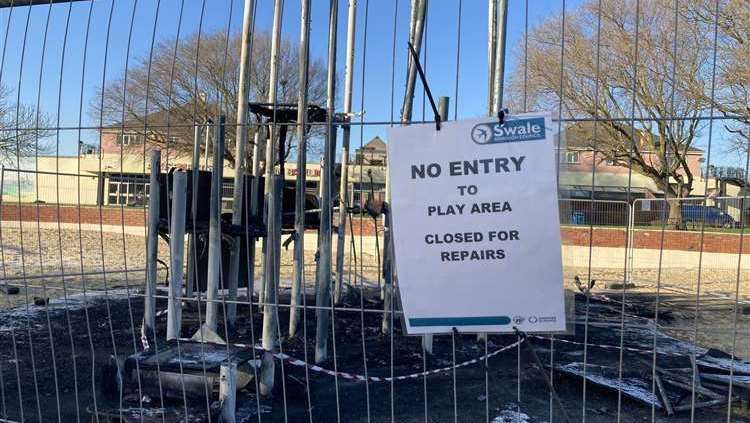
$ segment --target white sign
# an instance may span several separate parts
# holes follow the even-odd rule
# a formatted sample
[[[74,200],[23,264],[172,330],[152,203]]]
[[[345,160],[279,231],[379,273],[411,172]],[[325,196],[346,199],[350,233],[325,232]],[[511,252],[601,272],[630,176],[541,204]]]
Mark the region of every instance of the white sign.
[[[553,145],[554,131],[549,116],[531,115],[516,115],[500,126],[497,120],[488,118],[443,123],[440,132],[431,124],[397,127],[389,131],[388,152],[396,270],[407,331],[411,334],[444,333],[456,329],[462,332],[511,332],[515,326],[525,332],[565,330],[565,319],[555,154]]]

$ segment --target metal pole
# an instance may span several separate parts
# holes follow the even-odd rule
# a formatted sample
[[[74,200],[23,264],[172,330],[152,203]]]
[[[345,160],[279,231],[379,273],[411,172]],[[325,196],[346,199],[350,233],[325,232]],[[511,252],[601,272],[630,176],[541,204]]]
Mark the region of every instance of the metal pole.
[[[216,126],[213,149],[213,163],[210,199],[209,239],[208,258],[206,325],[215,332],[218,326],[218,290],[221,280],[221,262],[222,258],[221,247],[221,197],[223,178],[224,134],[225,117],[221,116]]]
[[[298,147],[297,152],[297,172],[295,188],[295,232],[296,236],[294,247],[294,279],[292,287],[290,303],[289,337],[296,336],[300,310],[296,307],[300,304],[301,288],[304,278],[304,242],[305,220],[306,182],[306,123],[308,98],[307,97],[309,60],[310,0],[302,0],[300,39],[299,70],[297,128]]]
[[[277,345],[277,317],[278,298],[277,294],[280,268],[280,229],[281,224],[280,213],[281,202],[269,201],[267,212],[268,247],[265,255],[264,266],[266,270],[264,275],[266,286],[262,300],[264,317],[263,321],[262,342],[263,348],[268,351],[272,351]],[[283,186],[283,177],[274,174],[271,178],[271,188],[268,194],[270,198],[278,197]]]
[[[204,170],[208,170],[209,164],[208,166],[209,161],[210,141],[210,136],[212,127],[212,123],[208,120],[205,124],[205,140],[204,155],[205,153],[204,160]]]
[[[338,9],[337,0],[331,0],[330,5],[328,42],[327,101],[327,115],[328,121],[320,183],[322,194],[320,216],[320,228],[319,239],[320,245],[319,264],[317,270],[318,288],[316,294],[316,306],[325,307],[331,304],[330,288],[331,278],[331,229],[332,211],[331,207],[333,166],[334,157],[333,150],[335,143],[335,128],[333,123],[335,108],[335,84],[336,44]],[[328,330],[330,315],[330,311],[324,308],[316,308],[316,333],[315,362],[320,363],[328,359]]]
[[[438,112],[442,121],[448,121],[449,101],[450,103],[449,97],[443,96],[439,98],[438,107]],[[433,354],[433,334],[427,334],[423,336],[422,342],[425,352],[429,354]]]
[[[192,220],[195,221],[197,213],[198,186],[200,159],[200,149],[201,125],[195,125],[194,131],[194,140],[192,160],[191,179],[192,183],[191,204],[191,212]],[[185,297],[192,297],[195,290],[196,267],[197,253],[194,253],[195,245],[195,228],[188,234],[188,272],[185,293]]]
[[[277,90],[279,59],[279,54],[281,39],[281,35],[283,0],[275,0],[274,5],[274,11],[271,46],[271,56],[269,74],[269,88],[267,102],[273,105],[274,109],[274,115],[269,126],[269,135],[266,144],[265,158],[266,192],[269,192],[272,184],[271,177],[274,172],[274,164],[276,156],[276,147],[277,130],[275,118],[275,109],[277,102]]]
[[[276,292],[268,292],[275,289],[274,276],[277,270],[272,267],[279,261],[271,257],[277,250],[274,245],[280,242],[280,227],[276,228],[274,214],[281,205],[281,190],[275,190],[274,163],[276,155],[276,125],[275,116],[271,123],[269,136],[266,144],[265,175],[266,209],[267,235],[265,239],[264,284],[263,295],[259,298],[269,305],[268,298],[276,298]],[[275,110],[277,99],[277,87],[279,52],[281,40],[281,30],[282,0],[275,0],[271,46],[271,54],[268,103],[272,104]],[[276,347],[277,330],[276,313],[272,306],[266,305],[264,309],[262,340],[264,349],[271,350]]]
[[[499,15],[497,22],[497,33],[496,52],[493,87],[494,87],[492,99],[493,99],[491,114],[494,116],[500,111],[503,105],[505,58],[506,44],[508,0],[499,0],[500,4],[498,9]]]
[[[488,0],[488,43],[487,47],[488,67],[488,86],[487,109],[490,114],[493,114],[494,89],[495,83],[496,50],[497,38],[497,4],[498,0]]]
[[[161,157],[160,150],[153,150],[151,154],[150,185],[149,196],[148,219],[147,260],[147,279],[145,288],[144,309],[144,333],[150,334],[155,327],[155,297],[156,293],[158,241],[158,234],[160,203],[160,181],[159,183]]]
[[[220,370],[220,377],[219,396],[221,407],[221,423],[232,423],[236,422],[236,402],[237,380],[237,363],[229,361],[222,363]]]
[[[406,123],[411,121],[413,101],[416,79],[416,67],[412,61],[409,61],[408,76],[402,112],[402,122]],[[417,5],[418,9],[416,15],[416,20],[414,23],[414,31],[412,43],[418,56],[420,54],[422,42],[427,5],[428,0],[417,0]]]
[[[339,216],[336,258],[336,281],[334,295],[335,304],[340,304],[343,290],[345,237],[348,200],[348,161],[351,129],[350,125],[343,125],[343,132],[341,163],[341,170],[339,194]],[[344,114],[349,120],[352,107],[352,90],[356,21],[356,0],[349,0],[348,14],[346,60],[344,90]]]
[[[386,176],[386,206],[387,211],[384,217],[384,234],[383,259],[382,266],[384,281],[382,294],[384,302],[383,306],[384,310],[381,328],[383,333],[388,333],[391,329],[391,318],[388,313],[392,311],[393,284],[392,259],[392,246],[390,228],[390,180],[389,173]],[[408,77],[401,118],[402,124],[411,122],[413,100],[416,78],[416,64],[410,60],[408,70]],[[413,38],[411,41],[418,57],[421,49],[427,6],[427,0],[417,0],[417,4],[411,4],[418,7],[413,28]]]
[[[247,106],[249,98],[248,80],[250,71],[250,60],[252,45],[252,35],[254,0],[245,0],[244,7],[241,50],[239,84],[237,99],[237,107],[235,144],[235,170],[233,192],[232,225],[238,225],[242,224],[242,212],[245,174],[246,170],[246,148],[248,139],[247,128]],[[227,305],[227,321],[230,326],[236,322],[237,304],[235,303],[237,296],[238,280],[240,261],[242,236],[234,236],[230,254],[230,268],[227,274],[227,284],[229,301]]]
[[[409,35],[409,39],[414,45],[414,27],[417,19],[418,3],[421,0],[410,0],[410,18]],[[407,63],[411,66],[411,55],[407,54],[407,59],[408,57]]]
[[[183,264],[185,229],[186,205],[187,173],[177,170],[173,175],[172,207],[170,231],[170,277],[168,305],[167,340],[177,339],[181,332],[181,303],[180,296],[182,292],[183,274]]]

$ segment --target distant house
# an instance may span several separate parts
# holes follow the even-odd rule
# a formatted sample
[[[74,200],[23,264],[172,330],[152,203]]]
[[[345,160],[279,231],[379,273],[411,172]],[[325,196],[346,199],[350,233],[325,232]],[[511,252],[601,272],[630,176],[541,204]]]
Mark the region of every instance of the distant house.
[[[387,162],[387,145],[378,135],[371,139],[371,140],[355,151],[355,155],[353,167],[349,172],[358,173],[356,169],[367,169],[362,181],[355,181],[350,184],[350,204],[355,205],[363,204],[371,197],[376,202],[381,202],[385,201],[385,178]],[[372,182],[368,179],[372,175]]]
[[[590,199],[593,185],[594,199],[623,200],[638,198],[656,198],[661,197],[665,194],[650,177],[630,168],[627,158],[620,157],[616,158],[611,155],[611,150],[607,145],[607,139],[612,136],[601,126],[595,128],[593,122],[579,122],[564,129],[559,157],[561,165],[560,182],[560,190],[570,198]],[[659,136],[637,129],[633,134],[634,140],[646,162],[658,167],[659,157],[655,150],[659,145]],[[690,147],[685,156],[687,167],[694,178],[692,195],[703,195],[703,184],[699,183],[702,179],[701,167],[704,153],[702,149]],[[670,178],[670,184],[676,184],[675,178]],[[623,143],[628,146],[629,140]]]
[[[360,148],[355,151],[355,164],[359,165],[382,166],[386,166],[387,160],[387,144],[378,136],[376,136]]]
[[[143,123],[136,120],[104,127],[100,131],[97,145],[80,144],[80,155],[66,156],[38,156],[36,166],[39,171],[52,173],[65,172],[63,176],[38,175],[27,196],[21,199],[26,202],[41,201],[51,203],[120,206],[143,206],[148,199],[150,163],[148,153],[153,147],[148,141],[145,146],[146,156],[144,159],[144,139],[156,137],[169,138],[169,145],[193,144],[193,126],[170,119],[164,111],[149,114],[146,130]],[[363,204],[372,195],[375,200],[384,200],[385,186],[386,143],[376,136],[362,148],[355,152],[356,161],[349,164],[349,204],[356,206]],[[193,158],[184,151],[162,149],[162,173],[173,167],[191,170]],[[223,210],[232,210],[234,168],[225,160],[222,204]],[[306,167],[307,192],[318,193],[321,170],[319,163],[308,163]],[[284,167],[284,178],[288,186],[293,187],[298,173],[297,164],[290,160]],[[209,169],[211,162],[205,153],[200,155],[199,168]],[[335,171],[337,177],[341,171]],[[338,189],[338,183],[333,184]]]

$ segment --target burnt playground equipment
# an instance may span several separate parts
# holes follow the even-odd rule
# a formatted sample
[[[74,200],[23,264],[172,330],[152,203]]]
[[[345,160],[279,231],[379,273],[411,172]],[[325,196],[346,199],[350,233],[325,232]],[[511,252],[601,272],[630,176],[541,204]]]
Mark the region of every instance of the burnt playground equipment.
[[[199,199],[206,199],[210,197],[212,171],[193,169],[189,173],[196,173],[196,188],[193,187],[193,178],[187,178],[187,194],[185,198],[185,232],[195,236],[195,254],[188,252],[188,260],[195,260],[197,264],[194,268],[195,286],[198,291],[204,291],[207,283],[208,263],[208,241],[210,210],[210,201],[195,201],[194,208],[191,204],[194,195]],[[243,192],[243,211],[239,225],[232,223],[232,212],[221,213],[222,255],[223,281],[229,268],[229,251],[234,238],[238,238],[241,243],[241,257],[247,257],[248,241],[252,242],[266,236],[266,227],[260,206],[254,214],[251,205],[254,201],[262,205],[264,201],[265,176],[244,175]],[[296,124],[297,106],[290,104],[277,104],[275,108],[272,104],[262,103],[249,103],[249,112],[255,115],[260,125],[277,125],[280,149],[277,160],[279,171],[283,176],[286,152],[284,150],[289,126]],[[159,181],[160,186],[168,188],[160,190],[159,224],[158,229],[159,236],[169,243],[170,217],[171,210],[175,207],[173,200],[174,173],[177,169],[172,167],[166,174],[160,174]],[[290,234],[294,233],[294,211],[295,203],[293,186],[285,186],[282,196],[282,233]],[[320,200],[316,195],[306,194],[305,209],[305,228],[318,230],[320,226],[319,206]],[[318,106],[309,105],[307,115],[307,122],[325,122],[327,118],[326,111]],[[247,280],[248,265],[240,266],[239,280]],[[307,125],[306,132],[310,131],[312,125]]]
[[[196,292],[207,291],[206,300],[211,301],[211,295],[229,279],[232,246],[240,242],[240,260],[237,281],[249,281],[249,289],[253,284],[249,272],[253,272],[254,254],[249,254],[257,239],[269,237],[269,220],[274,217],[264,212],[268,207],[269,196],[264,192],[265,178],[258,175],[243,175],[241,219],[233,220],[232,213],[220,213],[223,184],[221,173],[224,151],[225,120],[222,115],[214,126],[216,133],[213,171],[199,170],[196,165],[198,154],[194,154],[192,171],[186,172],[173,168],[164,174],[159,173],[159,152],[152,157],[152,192],[158,199],[158,216],[150,216],[150,221],[155,220],[156,233],[170,244],[170,250],[184,241],[185,234],[192,235],[188,256],[188,278],[194,281],[185,283],[185,296],[192,297]],[[151,336],[155,336],[146,323],[149,318],[145,315],[142,336],[145,351],[127,357],[118,367],[123,373],[121,390],[129,391],[135,381],[132,369],[141,368],[141,376],[157,385],[171,386],[178,391],[185,376],[185,366],[180,366],[180,373],[168,367],[175,359],[184,360],[173,341],[156,351],[149,348]],[[239,382],[246,383],[250,368],[261,368],[262,359],[258,360],[245,353],[224,358],[210,365],[205,364],[205,355],[215,350],[227,350],[223,340],[211,330],[200,329],[191,342],[183,343],[182,348],[192,348],[202,363],[191,377],[191,385],[196,392],[215,386],[223,378],[225,362],[235,364],[234,377],[241,376]],[[251,103],[248,110],[256,116],[259,125],[276,125],[279,145],[277,162],[269,165],[276,167],[280,174],[284,175],[285,149],[288,126],[296,122],[297,106]],[[170,286],[170,315],[176,307],[176,316],[169,316],[168,339],[171,331],[178,336],[180,332],[182,279],[181,273],[177,276],[168,275],[169,284],[180,283],[179,287]],[[295,203],[293,187],[290,195],[284,195],[283,190],[277,192],[282,199],[282,215],[293,219],[282,219],[281,231],[294,237],[293,218]],[[321,229],[319,199],[307,194],[305,204],[305,229]],[[327,122],[327,112],[314,104],[307,109],[307,123]],[[218,267],[222,273],[217,286],[215,273],[212,282],[211,269],[217,270],[216,264],[211,265],[211,257],[218,258],[222,261]],[[217,228],[221,235],[219,253],[211,240]],[[219,215],[218,225],[212,224],[212,211]],[[179,235],[173,233],[174,226],[181,227]],[[196,130],[196,150],[198,145],[198,130]],[[173,236],[178,244],[171,245]],[[313,126],[307,124],[306,133]],[[157,371],[142,371],[149,369],[161,369]],[[171,268],[177,265],[173,260]],[[185,216],[176,220],[175,216]]]

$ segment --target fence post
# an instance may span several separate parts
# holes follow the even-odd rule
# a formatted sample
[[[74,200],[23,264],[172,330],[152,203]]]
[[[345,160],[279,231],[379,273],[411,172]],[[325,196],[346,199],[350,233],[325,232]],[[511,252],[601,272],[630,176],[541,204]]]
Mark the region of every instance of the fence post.
[[[388,314],[392,312],[393,290],[393,260],[391,224],[390,195],[390,179],[388,173],[386,177],[386,206],[385,210],[383,258],[382,268],[384,281],[382,294],[383,298],[383,317],[381,327],[382,333],[390,333],[392,317]],[[427,0],[414,0],[412,6],[410,28],[410,40],[418,57],[420,53],[423,36],[427,5]],[[407,73],[407,81],[401,118],[401,123],[408,124],[411,120],[414,91],[416,80],[416,65],[410,57]]]
[[[144,334],[151,334],[155,327],[155,302],[157,271],[158,237],[159,216],[160,208],[160,181],[159,183],[161,157],[160,150],[154,150],[151,154],[150,184],[149,195],[148,220],[147,259],[147,277],[145,289],[144,308]]]
[[[236,420],[236,401],[237,379],[237,363],[227,361],[220,366],[220,384],[219,395],[221,406],[221,421],[224,423],[234,423]]]
[[[418,56],[419,56],[421,49],[427,4],[427,0],[417,0],[411,4],[418,10],[412,12],[412,19],[416,20],[409,26],[413,28],[413,32],[410,36],[412,44]],[[413,99],[416,81],[416,66],[410,57],[409,62],[406,89],[402,114],[402,122],[406,123],[411,121],[413,103]]]
[[[301,289],[304,279],[304,248],[306,185],[306,122],[308,102],[307,93],[308,83],[310,14],[309,16],[310,0],[302,0],[301,15],[299,73],[300,80],[298,93],[297,128],[298,145],[297,152],[297,174],[295,184],[295,231],[296,237],[294,243],[294,278],[292,286],[290,303],[289,334],[290,338],[296,335],[300,311],[298,307],[300,303],[301,291],[306,293],[306,289]]]
[[[237,120],[235,141],[236,145],[235,152],[235,165],[232,219],[232,225],[241,225],[242,221],[244,182],[246,172],[247,118],[247,105],[249,94],[248,81],[250,66],[250,52],[252,48],[253,0],[245,0],[244,5],[240,67],[239,87],[237,97]],[[227,280],[228,296],[230,301],[227,305],[227,322],[231,327],[236,321],[237,308],[236,304],[242,239],[241,234],[233,237],[230,258],[230,268],[227,274]]]
[[[339,194],[339,215],[337,231],[336,274],[336,282],[334,290],[334,304],[340,304],[343,290],[344,258],[347,210],[348,202],[348,163],[351,127],[347,124],[343,126],[341,161],[341,170]],[[346,58],[343,113],[348,121],[350,118],[352,103],[352,89],[356,19],[356,0],[349,0],[348,12],[347,35]]]
[[[507,23],[508,0],[499,0],[497,23],[498,27],[496,31],[496,49],[494,65],[494,79],[493,83],[494,87],[492,94],[492,107],[490,111],[491,115],[496,115],[503,106],[504,88],[504,79]]]
[[[222,258],[221,245],[221,224],[220,220],[221,206],[221,197],[223,178],[224,132],[225,117],[221,116],[216,126],[213,150],[213,163],[210,202],[209,236],[207,285],[206,324],[208,328],[215,332],[218,326],[218,290],[221,279],[221,262]]]
[[[183,273],[183,264],[185,229],[186,203],[186,173],[181,171],[176,171],[173,175],[173,185],[172,212],[170,230],[170,256],[171,258],[168,309],[167,340],[177,339],[180,335],[181,329],[181,303],[180,296],[182,291]]]
[[[488,82],[488,104],[487,102],[488,111],[492,112],[494,97],[494,78],[496,54],[495,46],[497,41],[497,4],[498,0],[488,0],[488,41],[487,46]]]
[[[447,121],[448,117],[449,105],[449,97],[441,96],[438,103],[438,113],[442,122]],[[423,347],[426,353],[431,354],[433,353],[433,334],[427,334],[423,335],[422,344],[423,342]]]
[[[328,359],[328,329],[330,318],[330,310],[323,308],[332,304],[332,300],[330,292],[331,278],[331,258],[332,236],[331,231],[332,209],[332,180],[335,157],[334,156],[336,129],[333,123],[335,108],[335,78],[338,7],[336,0],[330,2],[328,45],[327,100],[327,116],[328,120],[320,182],[321,194],[319,242],[319,261],[317,271],[318,285],[316,295],[316,329],[315,362],[320,363]]]

